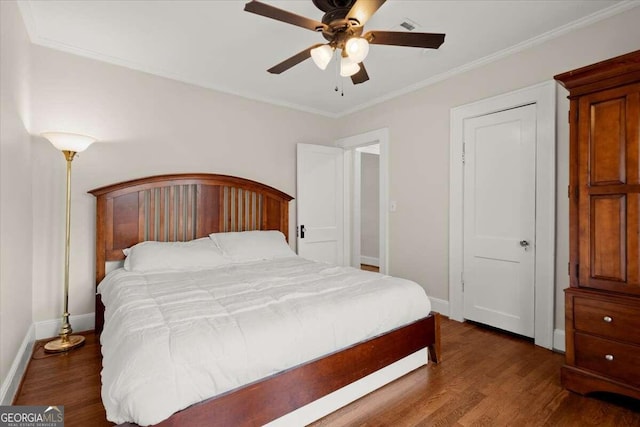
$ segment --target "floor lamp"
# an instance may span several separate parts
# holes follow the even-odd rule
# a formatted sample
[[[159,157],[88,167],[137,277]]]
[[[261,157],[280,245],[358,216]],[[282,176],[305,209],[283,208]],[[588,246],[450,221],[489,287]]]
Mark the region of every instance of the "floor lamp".
[[[71,163],[77,153],[85,150],[96,140],[91,137],[77,134],[57,132],[46,132],[41,135],[51,142],[56,148],[62,152],[66,160],[66,227],[65,250],[64,283],[64,301],[62,319],[62,323],[59,334],[59,338],[50,341],[45,344],[45,351],[51,353],[65,352],[82,345],[85,340],[84,336],[78,335],[71,335],[72,329],[69,320],[68,304],[69,284],[70,237],[71,177]]]

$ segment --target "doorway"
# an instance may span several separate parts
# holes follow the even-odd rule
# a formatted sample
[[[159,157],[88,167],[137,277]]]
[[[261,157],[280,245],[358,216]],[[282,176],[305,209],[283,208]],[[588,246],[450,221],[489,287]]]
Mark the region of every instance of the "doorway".
[[[354,154],[354,172],[353,213],[353,261],[352,265],[368,271],[379,271],[380,236],[379,231],[380,217],[379,186],[380,144],[374,144],[357,148]]]
[[[502,280],[509,281],[507,271],[514,268],[515,262],[506,260],[500,267],[488,266],[484,259],[517,259],[532,264],[533,289],[528,294],[528,303],[533,312],[533,336],[536,344],[549,349],[553,348],[554,304],[555,216],[555,83],[551,81],[452,109],[451,114],[450,183],[449,254],[449,317],[462,322],[467,318],[471,319],[475,314],[467,314],[467,300],[474,304],[474,297],[466,298],[466,283],[470,278],[465,276],[468,267],[474,270],[470,256],[474,249],[464,247],[476,245],[478,249],[495,252],[481,257],[483,266],[476,268],[487,268],[487,276],[503,274]],[[472,209],[473,197],[465,192],[465,185],[475,172],[466,170],[466,142],[480,118],[496,113],[516,109],[528,105],[534,116],[534,130],[535,140],[533,161],[528,164],[533,169],[534,189],[530,207],[523,208],[534,213],[532,229],[534,236],[524,236],[510,242],[512,254],[504,253],[498,254],[503,248],[493,247],[488,243],[500,243],[497,238],[475,242],[468,240],[484,233],[476,233],[464,212]],[[511,309],[498,305],[507,299],[505,292],[494,289],[485,292],[481,300],[476,300],[474,305],[483,307],[497,314],[504,314]],[[511,170],[513,174],[527,173],[519,170]],[[495,176],[487,174],[485,178],[494,177],[488,180],[489,185]],[[530,257],[532,246],[536,251],[536,255]],[[496,303],[493,307],[484,307],[490,304],[493,299]],[[514,217],[519,220],[521,215],[518,211]]]
[[[388,253],[389,249],[388,240],[388,211],[389,201],[388,182],[389,172],[388,155],[389,133],[387,128],[376,130],[344,138],[336,141],[336,146],[344,149],[345,185],[345,222],[344,227],[346,236],[344,253],[349,255],[349,264],[356,268],[361,268],[361,264],[377,264],[380,273],[388,274]],[[377,188],[377,200],[373,197],[374,201],[372,206],[371,200],[367,200],[368,204],[367,211],[364,217],[362,211],[363,193],[362,188],[368,184],[362,182],[363,164],[363,157],[366,163],[373,163],[377,158],[377,185],[371,185],[366,189]],[[363,243],[363,222],[367,230],[371,230],[371,225],[373,221],[377,222],[377,232],[366,231],[368,240]],[[376,243],[370,241],[377,239],[377,250],[371,249],[371,245]],[[367,180],[376,179],[373,175],[369,174]],[[364,196],[369,199],[370,192]]]

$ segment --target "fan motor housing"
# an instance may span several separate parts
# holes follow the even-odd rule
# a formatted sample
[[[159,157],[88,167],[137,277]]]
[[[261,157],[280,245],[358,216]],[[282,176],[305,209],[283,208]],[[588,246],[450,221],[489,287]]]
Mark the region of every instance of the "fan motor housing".
[[[333,47],[339,49],[343,49],[348,40],[353,37],[359,37],[363,31],[363,27],[359,26],[353,26],[346,20],[341,20],[339,21],[333,21],[329,26],[328,30],[323,31],[323,35],[326,40],[328,40]]]
[[[322,32],[324,37],[336,48],[342,48],[346,42],[350,37],[357,37],[361,35],[363,31],[363,28],[357,20],[346,18],[351,8],[336,8],[325,13],[321,22],[327,25]]]
[[[345,9],[349,10],[355,2],[355,0],[312,0],[315,6],[319,9],[324,12],[328,12],[335,9]]]

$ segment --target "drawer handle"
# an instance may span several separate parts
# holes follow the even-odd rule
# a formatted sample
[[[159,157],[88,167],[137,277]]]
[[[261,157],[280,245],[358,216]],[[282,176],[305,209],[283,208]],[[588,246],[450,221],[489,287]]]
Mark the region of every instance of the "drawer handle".
[[[613,320],[613,318],[609,316],[604,316],[603,318],[604,322],[609,323],[611,323]]]
[[[614,360],[614,356],[610,354],[606,354],[608,355],[605,355],[605,359],[608,361],[612,361]]]

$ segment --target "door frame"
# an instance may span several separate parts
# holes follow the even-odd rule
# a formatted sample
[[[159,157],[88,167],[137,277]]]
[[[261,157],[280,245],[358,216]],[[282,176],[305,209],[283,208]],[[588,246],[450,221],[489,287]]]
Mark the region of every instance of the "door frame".
[[[536,230],[535,243],[536,254],[534,271],[535,277],[534,336],[535,344],[549,349],[553,348],[555,276],[555,240],[556,154],[555,122],[556,118],[556,85],[553,80],[450,109],[450,188],[449,231],[449,317],[454,320],[464,321],[464,304],[462,280],[464,245],[463,247],[464,171],[463,165],[464,123],[465,119],[471,118],[532,104],[536,104],[536,211],[535,226]]]
[[[379,129],[339,139],[335,142],[336,146],[345,149],[345,158],[344,162],[345,170],[345,178],[344,201],[345,217],[344,228],[346,237],[344,250],[345,256],[349,257],[350,265],[359,260],[354,260],[351,242],[354,237],[354,231],[360,223],[360,217],[355,215],[353,205],[353,197],[355,178],[355,148],[376,144],[380,145],[379,166],[379,267],[380,273],[389,274],[389,213],[389,128]]]

